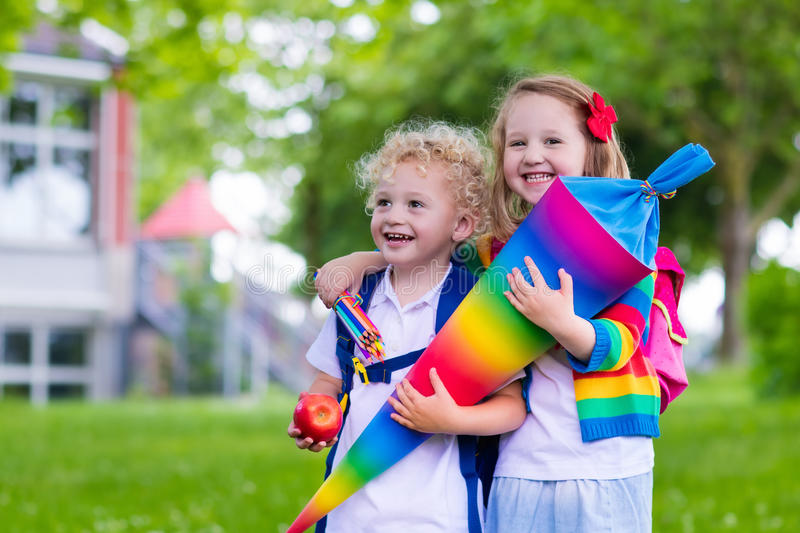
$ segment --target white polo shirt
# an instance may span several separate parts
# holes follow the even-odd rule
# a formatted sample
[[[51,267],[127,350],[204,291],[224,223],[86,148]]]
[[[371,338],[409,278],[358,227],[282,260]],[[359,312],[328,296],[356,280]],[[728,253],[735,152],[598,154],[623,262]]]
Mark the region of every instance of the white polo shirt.
[[[327,533],[401,533],[452,532],[467,531],[467,493],[464,480],[460,472],[457,440],[455,436],[438,434],[431,437],[408,455],[366,485],[328,514]],[[443,281],[417,301],[401,307],[392,287],[388,269],[377,286],[367,311],[370,318],[379,330],[386,345],[387,359],[427,347],[435,335],[436,310]],[[356,377],[350,396],[351,406],[342,431],[334,460],[334,468],[411,367],[393,372],[391,384],[372,383],[365,385]],[[335,350],[336,336],[335,314],[331,313],[317,338],[306,353],[307,360],[316,368],[334,377],[341,377]]]

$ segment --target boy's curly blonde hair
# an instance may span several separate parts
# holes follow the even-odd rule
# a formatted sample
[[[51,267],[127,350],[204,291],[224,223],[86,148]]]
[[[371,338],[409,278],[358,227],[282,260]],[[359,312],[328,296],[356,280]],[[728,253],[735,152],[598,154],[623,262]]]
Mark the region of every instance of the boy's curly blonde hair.
[[[483,136],[477,129],[453,125],[440,121],[412,120],[386,131],[383,145],[377,151],[365,154],[355,165],[355,172],[359,186],[369,192],[366,204],[368,211],[375,208],[375,190],[380,180],[390,180],[399,164],[410,159],[415,159],[419,162],[417,169],[421,176],[426,176],[430,165],[438,162],[444,165],[456,208],[475,220],[474,236],[486,230],[489,192],[486,168],[489,155]]]

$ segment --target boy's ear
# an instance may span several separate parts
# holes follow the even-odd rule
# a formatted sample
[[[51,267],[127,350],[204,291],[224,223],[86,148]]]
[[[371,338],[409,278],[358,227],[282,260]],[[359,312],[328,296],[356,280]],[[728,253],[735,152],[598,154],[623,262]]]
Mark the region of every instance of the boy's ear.
[[[452,233],[452,238],[454,242],[460,242],[470,237],[474,233],[476,223],[474,217],[462,212]]]

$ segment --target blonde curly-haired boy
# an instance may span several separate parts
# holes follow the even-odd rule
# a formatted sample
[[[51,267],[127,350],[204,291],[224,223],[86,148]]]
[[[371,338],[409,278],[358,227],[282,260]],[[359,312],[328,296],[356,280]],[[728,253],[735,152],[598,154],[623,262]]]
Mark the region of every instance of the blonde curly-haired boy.
[[[449,299],[462,299],[476,280],[464,267],[450,262],[454,247],[485,227],[488,193],[486,178],[486,152],[476,131],[439,122],[415,121],[389,131],[380,149],[363,157],[355,167],[359,182],[368,192],[367,208],[371,215],[370,230],[378,250],[389,266],[384,271],[367,277],[359,292],[372,294],[366,311],[384,339],[387,355],[385,363],[372,364],[367,370],[377,379],[361,379],[358,371],[341,371],[349,356],[342,347],[334,313],[330,316],[305,357],[319,371],[308,392],[327,394],[340,399],[345,392],[349,399],[345,421],[337,440],[318,442],[302,437],[292,423],[288,435],[295,439],[297,447],[317,452],[335,444],[328,457],[329,468],[335,465],[395,389],[400,397],[422,403],[435,402],[436,410],[463,423],[434,436],[334,509],[319,528],[328,532],[480,532],[482,517],[479,484],[464,482],[473,473],[463,463],[464,446],[459,448],[457,434],[483,435],[500,433],[517,428],[526,416],[519,381],[514,381],[477,406],[459,407],[446,393],[423,397],[404,382],[405,374],[447,317],[440,310],[456,308]],[[408,425],[402,404],[391,402],[402,416],[392,415],[399,424]],[[439,425],[441,420],[418,421],[413,429],[426,432],[426,424]],[[433,369],[430,380],[438,392],[444,388]],[[447,298],[449,305],[438,305]]]

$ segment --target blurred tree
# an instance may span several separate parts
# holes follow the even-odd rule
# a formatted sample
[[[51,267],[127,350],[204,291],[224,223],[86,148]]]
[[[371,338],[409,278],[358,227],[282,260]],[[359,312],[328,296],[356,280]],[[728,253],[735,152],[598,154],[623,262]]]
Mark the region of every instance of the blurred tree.
[[[125,0],[29,2],[0,1],[4,16],[0,28],[0,52],[19,50],[21,36],[42,20],[74,34],[83,31],[87,21],[95,21],[126,39],[125,65],[113,81],[135,94],[139,110],[140,144],[137,162],[140,181],[140,218],[145,218],[191,175],[211,176],[216,170],[253,171],[276,182],[287,162],[292,160],[292,137],[309,129],[295,105],[321,92],[323,83],[315,74],[329,53],[326,43],[336,28],[325,16],[336,8],[325,0],[306,1],[302,7],[306,15],[295,13],[295,3],[289,0],[273,0],[266,6],[255,0],[186,0],[129,2]],[[0,66],[0,90],[8,88],[8,72]]]
[[[312,135],[316,149],[298,155],[306,173],[291,199],[293,217],[278,236],[303,254],[313,266],[349,251],[373,247],[363,197],[356,188],[351,168],[361,155],[378,147],[387,128],[414,117],[443,119],[462,124],[485,125],[492,114],[490,103],[505,72],[502,64],[495,64],[490,53],[491,44],[482,33],[466,32],[458,38],[458,46],[454,46],[454,34],[457,28],[469,28],[474,14],[455,4],[441,7],[448,11],[438,24],[427,26],[413,20],[410,13],[412,2],[386,2],[370,7],[361,6],[343,19],[352,21],[353,17],[376,28],[375,38],[364,42],[342,31],[332,41],[333,59],[325,70],[327,83],[342,94],[325,108],[308,110],[315,115],[316,127]]]
[[[757,5],[739,0],[730,2],[658,0],[654,2],[597,2],[590,6],[576,0],[558,2],[472,2],[469,10],[460,1],[437,1],[440,19],[430,26],[414,22],[409,12],[418,2],[358,6],[357,11],[369,17],[377,31],[375,38],[359,43],[340,35],[333,40],[334,60],[326,71],[329,80],[342,86],[342,97],[317,113],[315,135],[319,149],[303,159],[307,173],[293,197],[293,217],[281,236],[315,263],[356,248],[370,246],[364,216],[355,216],[361,204],[344,165],[376,145],[385,127],[417,114],[487,125],[498,82],[510,73],[566,72],[600,88],[621,116],[620,128],[633,164],[634,175],[645,177],[670,153],[687,142],[698,142],[707,147],[719,165],[708,176],[684,188],[677,202],[663,202],[663,242],[675,248],[684,263],[694,271],[721,260],[726,280],[723,338],[718,351],[723,359],[738,360],[743,356],[742,298],[758,227],[773,216],[788,217],[800,208],[797,115],[800,108],[800,69],[795,68],[800,50],[800,4],[786,0],[770,0]]]
[[[32,9],[24,3],[17,2],[13,0],[0,0],[0,13],[2,13],[2,21],[0,24],[0,55],[10,52],[16,51],[19,47],[19,41],[21,33],[30,27],[32,19]],[[8,89],[10,82],[8,74],[0,64],[0,92]]]
[[[637,152],[644,155],[670,144],[680,144],[682,139],[704,144],[717,162],[717,168],[695,186],[688,187],[684,199],[665,208],[667,233],[677,235],[702,257],[720,257],[725,274],[725,302],[723,310],[723,331],[718,353],[724,360],[741,361],[745,354],[743,311],[747,277],[758,231],[766,220],[778,216],[788,220],[800,209],[800,95],[800,69],[796,68],[800,57],[800,4],[786,0],[771,0],[755,4],[741,0],[727,1],[676,2],[663,0],[646,3],[627,2],[621,15],[627,24],[610,26],[613,34],[631,53],[620,55],[613,72],[624,73],[631,98],[631,117],[638,128],[652,132],[647,137],[648,149]],[[610,81],[620,86],[618,76]]]
[[[760,393],[766,396],[782,396],[800,393],[800,359],[791,355],[796,352],[797,338],[797,318],[800,314],[800,272],[772,261],[762,269],[752,273],[750,281],[751,290],[747,299],[747,315],[751,344],[754,358],[752,375]]]
[[[663,241],[672,247],[693,272],[720,261],[727,277],[721,356],[731,359],[742,357],[742,300],[757,228],[770,217],[788,217],[800,208],[799,163],[800,69],[800,4],[789,0],[767,0],[755,4],[741,0],[631,0],[584,2],[577,0],[454,1],[307,1],[272,0],[267,7],[254,0],[177,0],[162,2],[107,0],[103,2],[61,1],[46,15],[63,26],[77,28],[88,16],[126,37],[130,46],[124,84],[136,94],[141,110],[141,215],[145,216],[193,172],[211,175],[216,169],[254,170],[273,182],[276,191],[291,191],[292,218],[278,236],[314,265],[351,250],[371,246],[361,195],[356,191],[349,167],[366,151],[376,148],[388,126],[417,115],[488,127],[494,102],[508,80],[521,73],[567,72],[599,88],[621,117],[619,125],[636,176],[646,176],[670,153],[690,140],[705,145],[719,164],[709,175],[682,189],[677,201],[662,202]],[[0,44],[8,49],[33,15],[33,5],[9,2],[13,24],[0,29]]]

